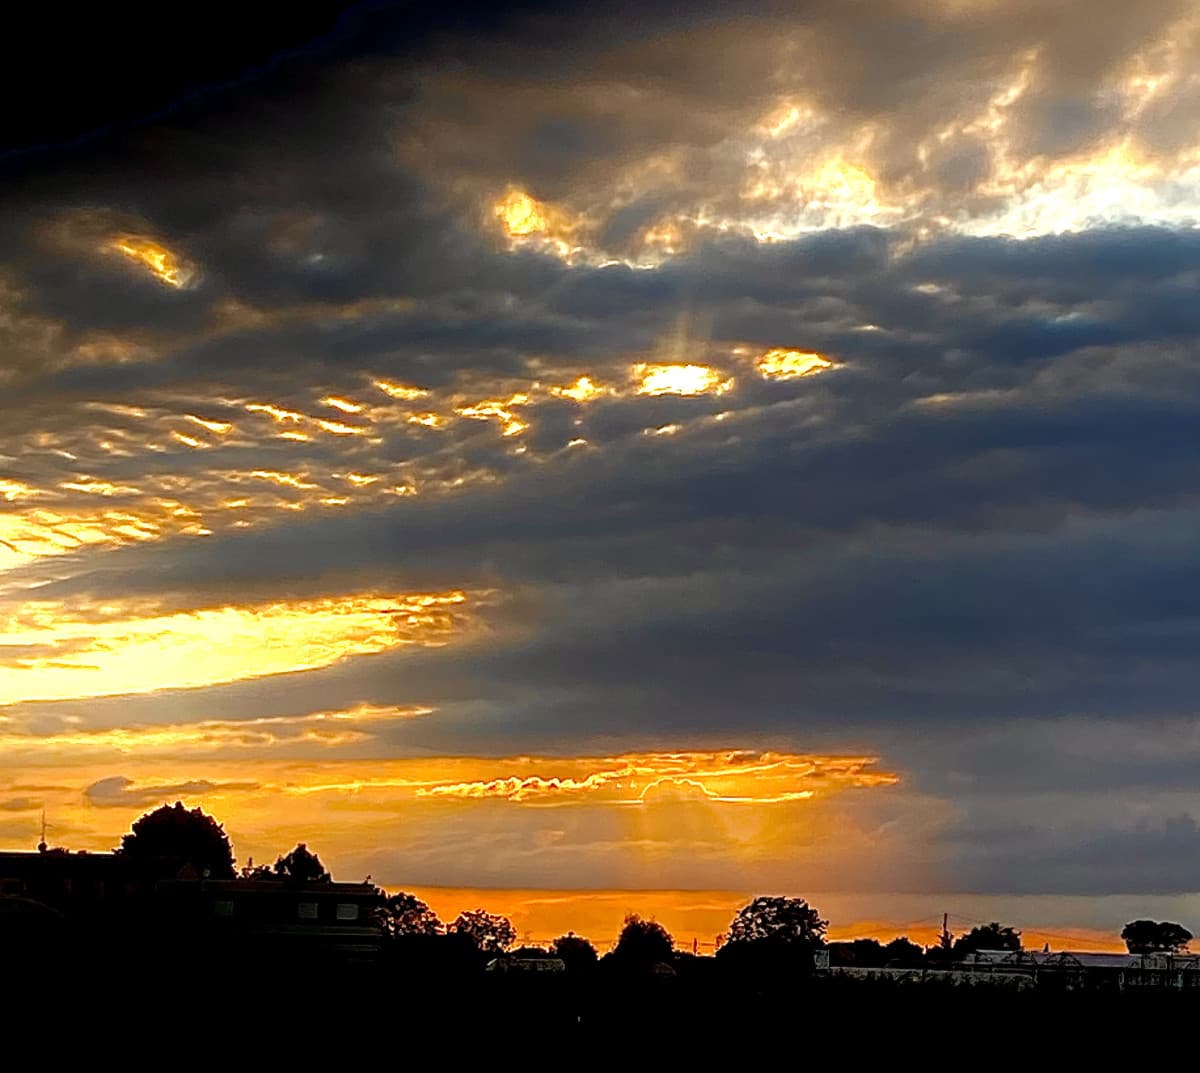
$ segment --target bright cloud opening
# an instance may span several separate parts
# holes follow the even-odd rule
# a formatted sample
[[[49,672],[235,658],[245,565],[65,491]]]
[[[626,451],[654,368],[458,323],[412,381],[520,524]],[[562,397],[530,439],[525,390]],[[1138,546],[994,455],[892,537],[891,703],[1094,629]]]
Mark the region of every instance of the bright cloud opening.
[[[817,353],[778,348],[774,348],[765,352],[755,359],[755,365],[762,377],[767,379],[788,380],[812,375],[833,367],[833,362]]]
[[[640,363],[633,366],[632,375],[637,385],[637,393],[644,395],[670,395],[693,396],[707,394],[723,394],[733,387],[733,379],[724,379],[719,371],[708,366],[693,364],[656,364]]]

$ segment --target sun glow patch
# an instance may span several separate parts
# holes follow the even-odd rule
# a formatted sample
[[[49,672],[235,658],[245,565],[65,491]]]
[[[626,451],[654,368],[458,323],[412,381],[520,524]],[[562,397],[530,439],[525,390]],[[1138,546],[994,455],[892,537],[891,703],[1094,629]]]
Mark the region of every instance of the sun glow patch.
[[[637,393],[650,396],[665,395],[695,396],[707,394],[723,394],[732,388],[734,380],[723,378],[719,371],[708,366],[695,364],[662,364],[640,363],[632,367],[632,376],[637,385]]]

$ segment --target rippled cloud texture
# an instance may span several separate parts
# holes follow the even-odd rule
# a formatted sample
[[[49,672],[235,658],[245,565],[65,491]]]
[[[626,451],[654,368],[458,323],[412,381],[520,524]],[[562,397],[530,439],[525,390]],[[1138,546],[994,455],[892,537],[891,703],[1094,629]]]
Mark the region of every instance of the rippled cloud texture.
[[[1185,895],[1200,889],[1196,643],[1200,385],[1200,19],[1191,3],[946,2],[724,7],[495,14],[484,33],[373,10],[348,21],[337,50],[289,58],[192,106],[117,128],[74,152],[23,155],[0,223],[0,838],[31,845],[45,808],[55,842],[105,848],[145,807],[182,796],[223,817],[244,862],[306,838],[336,869],[392,885]]]

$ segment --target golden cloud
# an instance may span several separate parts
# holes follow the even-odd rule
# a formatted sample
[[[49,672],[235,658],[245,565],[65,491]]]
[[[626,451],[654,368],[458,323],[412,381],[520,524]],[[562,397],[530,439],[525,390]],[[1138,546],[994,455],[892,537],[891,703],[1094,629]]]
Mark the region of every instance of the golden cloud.
[[[233,423],[214,420],[204,419],[191,414],[186,414],[185,419],[199,426],[212,433],[223,436],[233,430]]]
[[[416,789],[419,797],[471,800],[494,799],[527,804],[566,804],[587,802],[617,805],[644,804],[687,788],[710,802],[733,804],[769,804],[809,799],[819,794],[850,787],[876,787],[896,784],[898,775],[873,770],[877,757],[733,751],[655,754],[631,754],[617,757],[564,760],[523,758],[503,762],[511,772],[491,778],[438,783]],[[535,774],[521,771],[532,767],[540,768]]]
[[[351,414],[358,414],[362,412],[364,408],[363,404],[356,403],[347,399],[335,396],[325,396],[320,400],[321,404],[338,410],[344,413]]]
[[[632,367],[631,374],[638,394],[651,396],[668,395],[695,396],[705,394],[723,394],[732,388],[734,380],[723,378],[720,371],[706,365],[694,364],[637,363]]]
[[[563,209],[539,200],[519,188],[511,187],[492,203],[492,214],[499,224],[511,246],[531,245],[569,260],[580,247],[579,242],[583,227],[581,218],[572,215]]]
[[[548,226],[548,211],[544,205],[523,191],[516,189],[511,189],[495,203],[493,210],[510,236],[521,237],[545,232]]]
[[[408,401],[427,396],[429,391],[424,389],[377,379],[373,381],[375,387],[393,399]]]
[[[60,762],[67,757],[85,759],[91,755],[112,753],[161,756],[207,754],[295,745],[316,746],[325,749],[358,744],[374,736],[363,726],[418,718],[431,714],[433,709],[417,706],[385,706],[361,704],[351,708],[289,716],[260,717],[241,720],[215,719],[183,724],[146,724],[94,729],[78,727],[51,733],[36,734],[16,728],[21,718],[12,717],[0,727],[0,748],[11,763],[22,753],[26,759],[53,755]]]
[[[162,244],[144,236],[128,234],[116,237],[110,241],[108,248],[144,268],[160,282],[174,289],[182,289],[194,284],[198,274],[196,268],[180,256]]]
[[[755,358],[755,366],[762,377],[767,379],[788,380],[812,375],[833,367],[835,363],[818,353],[780,348],[771,348]]]
[[[583,403],[591,402],[605,394],[611,393],[611,389],[600,386],[589,376],[585,375],[580,377],[571,384],[563,386],[551,386],[549,390],[551,394],[560,397],[568,398],[576,402]]]
[[[27,601],[0,617],[4,645],[0,649],[0,704],[37,699],[61,699],[194,687],[326,666],[346,658],[414,644],[442,645],[467,627],[467,593],[455,590],[437,593],[344,595],[317,599],[209,607],[192,610],[160,612],[130,603],[87,604],[61,601]]]
[[[501,423],[502,435],[508,437],[518,435],[530,426],[515,415],[514,408],[526,405],[530,401],[527,393],[515,393],[506,400],[498,399],[486,399],[467,405],[456,407],[455,412],[466,418],[478,420],[496,419]]]
[[[25,482],[10,479],[0,479],[0,494],[6,501],[11,502],[21,499],[32,498],[40,493]]]

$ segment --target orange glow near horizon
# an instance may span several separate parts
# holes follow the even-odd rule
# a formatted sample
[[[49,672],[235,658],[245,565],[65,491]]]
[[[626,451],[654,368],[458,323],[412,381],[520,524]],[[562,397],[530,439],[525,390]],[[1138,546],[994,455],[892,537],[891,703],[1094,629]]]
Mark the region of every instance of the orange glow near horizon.
[[[310,843],[339,880],[371,878],[386,889],[414,892],[446,922],[464,910],[482,908],[511,918],[521,941],[544,943],[570,930],[609,950],[628,912],[661,921],[682,948],[710,955],[738,909],[758,894],[803,894],[830,922],[829,939],[906,937],[925,946],[935,940],[943,905],[956,909],[955,932],[967,930],[963,918],[1039,921],[1021,927],[1028,948],[1120,949],[1115,932],[1060,924],[1068,899],[1032,899],[1028,909],[996,910],[996,899],[970,895],[858,894],[816,889],[812,876],[830,877],[831,860],[866,857],[899,878],[891,847],[836,809],[842,794],[867,794],[896,785],[897,775],[878,770],[871,758],[748,751],[632,753],[607,757],[439,757],[332,759],[368,745],[378,730],[439,716],[428,708],[360,705],[346,710],[92,730],[73,726],[48,735],[21,729],[21,708],[0,711],[0,796],[6,796],[9,830],[24,829],[31,849],[45,808],[53,844],[94,851],[111,850],[138,815],[179,798],[222,820],[240,861],[269,862],[300,840]],[[435,886],[404,878],[430,872],[431,860],[485,866],[514,847],[540,861],[546,886]],[[745,889],[651,885],[679,861],[715,849],[748,881]],[[578,852],[587,847],[591,838],[617,885],[564,886]],[[793,879],[753,877],[764,856],[792,858]],[[832,841],[811,844],[804,830],[826,831]],[[672,792],[658,795],[638,791],[666,784]]]
[[[461,850],[488,855],[489,830],[498,824],[531,837],[551,869],[563,867],[559,840],[569,830],[589,839],[601,834],[628,869],[653,874],[660,855],[686,851],[693,839],[710,848],[718,842],[732,860],[752,860],[772,845],[815,823],[832,822],[824,811],[843,794],[869,795],[896,786],[899,776],[880,769],[871,757],[727,750],[711,752],[646,752],[609,756],[531,757],[414,756],[395,760],[371,754],[372,745],[405,723],[440,719],[439,712],[423,707],[362,704],[343,710],[235,719],[216,717],[185,723],[149,723],[94,727],[67,722],[50,731],[19,705],[0,715],[0,789],[16,793],[22,783],[38,784],[37,808],[47,807],[74,835],[72,848],[101,849],[117,828],[149,807],[182,795],[225,821],[239,855],[261,854],[264,843],[297,842],[318,829],[329,860],[349,868],[365,854],[403,850],[406,835],[395,823],[402,817],[414,832],[430,825],[455,833]],[[101,815],[80,802],[80,789],[114,774],[114,767],[136,790],[136,798],[104,802]]]
[[[614,946],[626,914],[633,912],[663,924],[674,938],[677,950],[691,951],[694,938],[699,954],[712,954],[739,909],[755,897],[754,893],[720,890],[610,890],[490,889],[409,886],[388,888],[405,890],[425,901],[444,922],[451,922],[460,912],[481,907],[512,919],[518,934],[518,943],[545,944],[571,931],[589,939],[602,955]],[[814,892],[807,898],[830,922],[827,938],[835,942],[870,937],[885,943],[902,936],[925,947],[936,944],[941,921],[912,925],[881,916],[855,917],[861,901],[885,904],[891,896],[853,896],[837,893]],[[1056,950],[1124,952],[1124,945],[1115,933],[1094,928],[1047,925],[1024,927],[1021,934],[1027,949],[1040,949],[1045,942]],[[931,907],[937,900],[931,897],[925,901]]]

